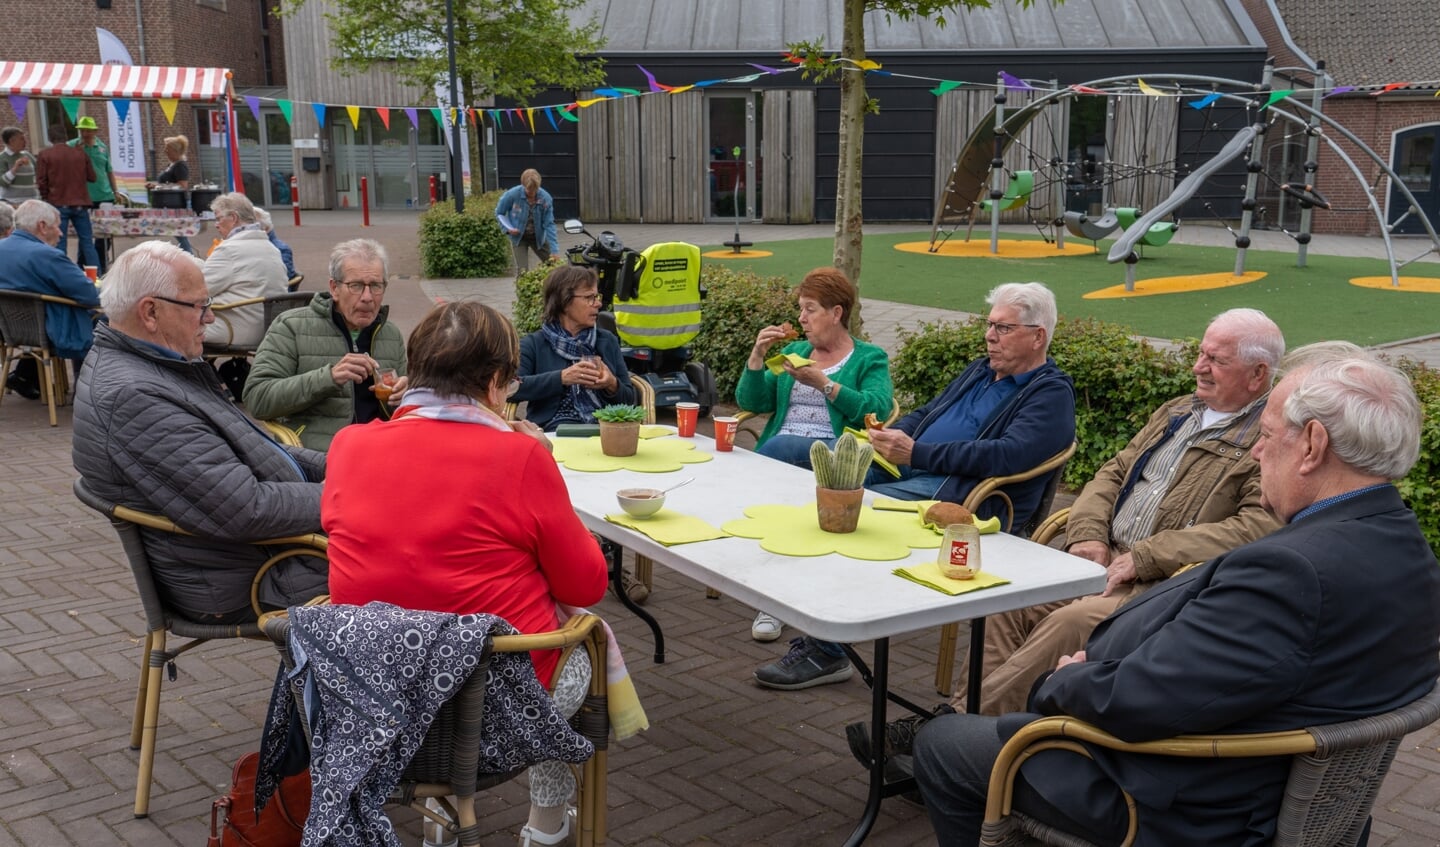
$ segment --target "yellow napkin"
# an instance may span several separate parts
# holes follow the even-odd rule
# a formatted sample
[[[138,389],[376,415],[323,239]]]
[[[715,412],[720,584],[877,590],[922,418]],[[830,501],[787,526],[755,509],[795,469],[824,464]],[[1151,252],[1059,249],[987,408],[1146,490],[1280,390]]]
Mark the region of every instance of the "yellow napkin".
[[[714,527],[703,520],[666,509],[662,509],[648,518],[639,518],[623,513],[605,515],[607,521],[634,529],[667,546],[726,537],[728,533]]]
[[[952,596],[958,595],[990,587],[1008,584],[1010,581],[984,572],[977,573],[974,578],[967,580],[959,580],[951,579],[943,575],[938,564],[934,561],[921,564],[896,568],[894,574],[908,580]]]
[[[649,439],[667,436],[675,433],[676,431],[674,427],[662,425],[641,425],[639,435],[641,439]]]
[[[884,458],[877,451],[872,454],[872,463],[882,468],[893,477],[898,479],[901,475],[898,467],[888,460]],[[869,442],[868,431],[849,427],[844,427],[843,432],[851,433],[858,441]]]
[[[782,363],[788,361],[792,367],[798,368],[814,364],[814,360],[805,357],[794,353],[778,354],[765,360],[765,364],[774,375],[782,375],[785,371]]]

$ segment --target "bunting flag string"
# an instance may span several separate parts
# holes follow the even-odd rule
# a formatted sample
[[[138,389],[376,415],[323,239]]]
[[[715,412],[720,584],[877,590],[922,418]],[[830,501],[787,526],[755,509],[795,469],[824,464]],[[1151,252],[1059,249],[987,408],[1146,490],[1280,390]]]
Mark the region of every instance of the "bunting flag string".
[[[804,58],[781,52],[780,59],[789,66],[777,67],[759,63],[744,63],[755,71],[731,77],[701,80],[683,84],[672,84],[659,80],[652,71],[638,64],[634,66],[645,79],[645,91],[635,87],[607,86],[596,89],[591,97],[558,104],[488,109],[469,107],[448,109],[449,115],[441,107],[348,105],[342,106],[356,130],[364,110],[373,110],[388,131],[391,111],[402,108],[414,129],[419,129],[419,113],[425,107],[444,130],[467,119],[479,129],[487,118],[498,129],[519,129],[537,133],[536,112],[543,115],[553,131],[562,131],[562,123],[580,123],[580,110],[611,100],[660,95],[668,96],[719,85],[752,83],[764,77],[799,71]],[[1027,80],[1000,69],[995,80],[985,82],[955,80],[889,71],[874,59],[821,58],[820,62],[834,62],[845,71],[924,82],[936,98],[961,88],[1030,91],[1043,95],[1058,93],[1048,81]],[[1197,91],[1178,84],[1173,90],[1162,90],[1137,76],[1134,86],[1103,89],[1076,83],[1060,88],[1080,95],[1111,96],[1174,97],[1184,99],[1189,107],[1201,111],[1228,95],[1215,91]],[[1315,89],[1298,88],[1264,92],[1234,91],[1227,96],[1249,99],[1262,110],[1285,99],[1314,93]],[[258,121],[263,102],[274,102],[292,126],[295,101],[244,95],[244,101]],[[1436,89],[1434,96],[1440,97],[1440,81],[1394,82],[1366,92],[1371,96],[1379,96],[1403,89]],[[315,102],[308,102],[323,129],[329,109],[341,107]],[[10,106],[22,120],[28,100],[24,95],[10,95]],[[78,116],[79,98],[59,98],[73,122]],[[173,123],[178,100],[160,100],[168,122]],[[1324,89],[1324,98],[1358,90],[1354,86],[1342,85]],[[129,102],[112,101],[122,121]],[[1266,98],[1262,105],[1259,98],[1263,93]]]
[[[179,102],[178,98],[161,98],[158,102],[165,117],[168,125],[173,125]]]
[[[123,124],[127,119],[131,103],[130,99],[117,98],[110,101],[110,105],[114,110],[116,114],[117,122]]]
[[[20,94],[12,94],[7,97],[12,110],[15,114],[19,123],[24,123],[29,100],[28,96]]]

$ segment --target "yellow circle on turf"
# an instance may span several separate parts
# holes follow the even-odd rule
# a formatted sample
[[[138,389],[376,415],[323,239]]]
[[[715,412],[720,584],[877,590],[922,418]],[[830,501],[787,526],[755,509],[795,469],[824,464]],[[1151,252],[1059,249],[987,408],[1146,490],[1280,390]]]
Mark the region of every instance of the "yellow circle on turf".
[[[1399,285],[1395,285],[1390,276],[1354,277],[1349,281],[1351,285],[1362,287],[1395,291],[1425,293],[1440,293],[1440,279],[1427,277],[1400,276],[1398,279]]]
[[[1253,271],[1237,276],[1231,272],[1209,274],[1177,276],[1137,280],[1133,291],[1127,291],[1124,283],[1084,294],[1082,299],[1113,299],[1183,293],[1217,289],[1241,285],[1256,281],[1268,275],[1264,272]]]
[[[1067,242],[1063,247],[1037,240],[1000,239],[997,244],[997,253],[990,253],[990,241],[986,238],[972,240],[968,242],[952,239],[936,246],[932,253],[930,242],[906,242],[895,245],[895,249],[905,252],[920,253],[949,257],[976,258],[997,258],[1024,259],[1092,255],[1097,252],[1093,245]]]

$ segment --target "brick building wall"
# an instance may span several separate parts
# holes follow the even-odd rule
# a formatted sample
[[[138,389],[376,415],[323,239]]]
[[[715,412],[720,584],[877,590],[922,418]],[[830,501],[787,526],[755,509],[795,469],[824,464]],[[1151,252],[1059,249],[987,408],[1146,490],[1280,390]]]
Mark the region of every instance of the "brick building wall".
[[[1315,210],[1314,231],[1320,233],[1380,235],[1380,227],[1368,205],[1367,195],[1372,191],[1382,211],[1386,211],[1390,186],[1381,169],[1353,144],[1332,131],[1326,131],[1329,136],[1336,139],[1364,175],[1364,185],[1357,181],[1344,161],[1327,145],[1322,144],[1315,182],[1335,210]],[[1440,122],[1440,105],[1427,92],[1412,95],[1391,93],[1378,98],[1366,95],[1333,97],[1325,101],[1325,113],[1353,133],[1384,160],[1393,166],[1393,139],[1398,132],[1418,125]]]
[[[99,8],[96,0],[54,0],[6,4],[5,60],[96,64],[100,60],[95,28],[107,29],[125,44],[135,64],[162,66],[225,67],[232,69],[234,88],[286,85],[282,27],[266,0],[109,0],[110,9]],[[146,115],[145,140],[149,161],[147,172],[151,176],[167,164],[160,150],[163,137],[182,133],[191,141],[190,165],[199,179],[195,104],[180,103],[173,126],[167,122],[159,104],[136,102],[131,106]],[[33,100],[25,123],[32,151],[44,147],[45,130]],[[81,112],[97,119],[102,139],[108,137],[108,114],[103,101],[86,101]],[[0,98],[0,126],[19,125],[7,99]],[[203,174],[205,179],[219,179],[219,175]],[[143,17],[137,22],[137,7]]]

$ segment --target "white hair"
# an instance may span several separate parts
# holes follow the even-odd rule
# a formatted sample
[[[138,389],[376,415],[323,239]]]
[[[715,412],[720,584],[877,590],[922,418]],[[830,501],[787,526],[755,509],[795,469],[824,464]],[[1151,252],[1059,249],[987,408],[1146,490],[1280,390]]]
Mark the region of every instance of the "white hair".
[[[45,222],[58,226],[60,219],[59,211],[50,204],[42,200],[32,199],[24,201],[14,212],[14,226],[32,234],[36,234],[39,224]]]
[[[14,208],[7,202],[0,201],[0,238],[6,237],[10,234],[14,227]]]
[[[388,255],[386,249],[378,242],[372,239],[359,238],[350,240],[337,244],[331,254],[329,264],[330,279],[343,283],[343,263],[351,259],[366,263],[378,261],[382,264],[382,280],[388,281]]]
[[[1283,406],[1283,418],[1287,426],[1297,430],[1313,420],[1321,424],[1328,435],[1331,452],[1348,466],[1369,475],[1392,480],[1403,479],[1418,459],[1423,418],[1420,403],[1408,378],[1397,369],[1368,355],[1359,357],[1322,359],[1288,375],[1298,382]]]
[[[1027,283],[1006,283],[996,287],[987,296],[986,301],[989,306],[1011,306],[1017,309],[1019,322],[1025,324],[1034,324],[1045,328],[1047,349],[1053,338],[1058,311],[1053,292],[1041,282],[1029,282]]]
[[[1209,327],[1221,329],[1234,336],[1237,356],[1245,365],[1265,364],[1273,382],[1280,362],[1285,353],[1285,341],[1279,326],[1263,312],[1252,308],[1234,308],[1221,313],[1211,320]]]
[[[240,192],[229,192],[218,196],[211,202],[211,211],[218,217],[233,213],[237,215],[239,221],[243,224],[257,223],[256,209],[246,195]]]
[[[1342,340],[1326,340],[1305,345],[1290,351],[1282,358],[1279,369],[1281,377],[1306,369],[1325,361],[1353,358],[1371,358],[1371,354],[1363,348],[1351,342]]]
[[[155,240],[142,242],[121,254],[109,267],[101,293],[102,308],[113,322],[124,322],[130,320],[139,301],[146,297],[175,297],[179,292],[181,262],[195,262],[194,257],[169,242]]]
[[[271,216],[267,209],[255,207],[254,212],[256,220],[264,231],[268,232],[273,229],[273,224]]]

